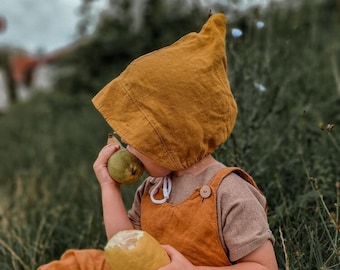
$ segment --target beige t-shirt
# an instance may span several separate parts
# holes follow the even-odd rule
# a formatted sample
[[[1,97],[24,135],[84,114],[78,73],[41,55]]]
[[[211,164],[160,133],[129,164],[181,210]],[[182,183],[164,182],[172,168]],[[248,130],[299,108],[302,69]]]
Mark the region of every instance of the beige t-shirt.
[[[219,233],[222,244],[231,261],[237,261],[250,253],[260,246],[268,239],[274,242],[274,238],[269,228],[265,211],[266,200],[264,196],[254,187],[235,173],[230,173],[221,183],[217,192],[217,210]],[[197,187],[207,184],[213,177],[218,170],[225,166],[221,163],[210,167],[198,175],[186,174],[172,177],[172,188],[168,202],[172,204],[179,204],[189,197]],[[129,217],[136,229],[140,229],[140,221],[141,209],[140,211],[141,198],[145,192],[159,180],[149,177],[142,184],[137,190],[132,208],[128,212]]]

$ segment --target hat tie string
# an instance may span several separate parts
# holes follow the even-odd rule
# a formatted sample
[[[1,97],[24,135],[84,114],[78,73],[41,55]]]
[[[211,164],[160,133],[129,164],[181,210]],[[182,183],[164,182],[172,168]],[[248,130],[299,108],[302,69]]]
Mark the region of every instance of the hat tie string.
[[[162,204],[166,202],[169,198],[171,192],[172,186],[172,181],[169,176],[165,176],[154,186],[151,188],[150,193],[150,197],[151,201],[155,204]],[[163,199],[155,199],[154,195],[157,193],[161,185],[162,185],[163,197]]]

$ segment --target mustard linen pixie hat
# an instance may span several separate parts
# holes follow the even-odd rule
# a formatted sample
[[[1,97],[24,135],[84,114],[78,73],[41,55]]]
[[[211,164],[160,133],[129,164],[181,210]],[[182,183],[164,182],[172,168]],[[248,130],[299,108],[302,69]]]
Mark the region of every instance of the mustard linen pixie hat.
[[[115,132],[130,145],[159,165],[174,171],[189,167],[212,152],[225,141],[232,131],[236,120],[237,112],[237,106],[232,94],[227,76],[225,37],[226,35],[226,18],[224,14],[213,14],[206,22],[199,33],[189,33],[171,45],[144,55],[131,62],[123,72],[109,83],[93,98],[92,102]]]

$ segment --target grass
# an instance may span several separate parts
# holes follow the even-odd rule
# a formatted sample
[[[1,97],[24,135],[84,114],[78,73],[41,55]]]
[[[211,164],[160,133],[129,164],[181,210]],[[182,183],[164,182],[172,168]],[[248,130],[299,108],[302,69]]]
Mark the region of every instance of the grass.
[[[308,1],[300,8],[273,8],[267,13],[259,15],[249,13],[245,18],[247,29],[243,38],[235,39],[228,35],[228,58],[230,82],[239,107],[238,121],[230,139],[215,152],[216,157],[226,164],[240,166],[252,174],[268,199],[268,218],[276,239],[275,248],[280,269],[338,269],[340,265],[339,231],[340,169],[340,138],[339,133],[340,119],[339,108],[340,104],[339,83],[340,41],[337,33],[340,26],[340,13],[334,7],[333,1],[323,1],[321,5],[313,1]],[[91,96],[85,95],[70,96],[56,92],[48,95],[37,95],[30,102],[13,106],[9,112],[0,118],[0,269],[35,269],[40,265],[57,258],[68,248],[102,248],[106,242],[101,210],[100,191],[91,166],[98,152],[106,141],[106,136],[110,129],[91,104]],[[131,204],[136,185],[124,187],[123,194],[127,209]],[[258,18],[265,22],[264,29],[255,29],[254,22]],[[229,28],[238,26],[238,22],[229,22]],[[265,87],[265,91],[260,91],[259,84]]]

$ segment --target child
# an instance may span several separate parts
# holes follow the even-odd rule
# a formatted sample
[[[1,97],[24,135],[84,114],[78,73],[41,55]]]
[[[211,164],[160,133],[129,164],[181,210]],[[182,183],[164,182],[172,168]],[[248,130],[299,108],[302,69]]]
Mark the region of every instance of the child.
[[[108,123],[127,145],[127,149],[141,160],[149,176],[137,190],[132,208],[126,214],[120,191],[120,184],[110,178],[107,168],[107,160],[120,146],[107,145],[100,152],[93,166],[102,192],[103,211],[106,233],[109,240],[118,231],[126,229],[141,229],[150,233],[161,243],[171,259],[171,263],[159,270],[212,269],[278,269],[272,243],[274,239],[268,226],[265,209],[266,201],[251,177],[239,168],[227,167],[212,157],[212,152],[228,138],[235,124],[237,109],[227,77],[225,46],[226,20],[224,14],[215,14],[210,17],[199,33],[190,33],[171,45],[138,58],[129,65],[124,72],[101,90],[93,99],[93,103]],[[50,269],[108,269],[103,257],[103,252],[98,250],[71,251],[65,253],[61,260],[42,266],[41,270]]]

